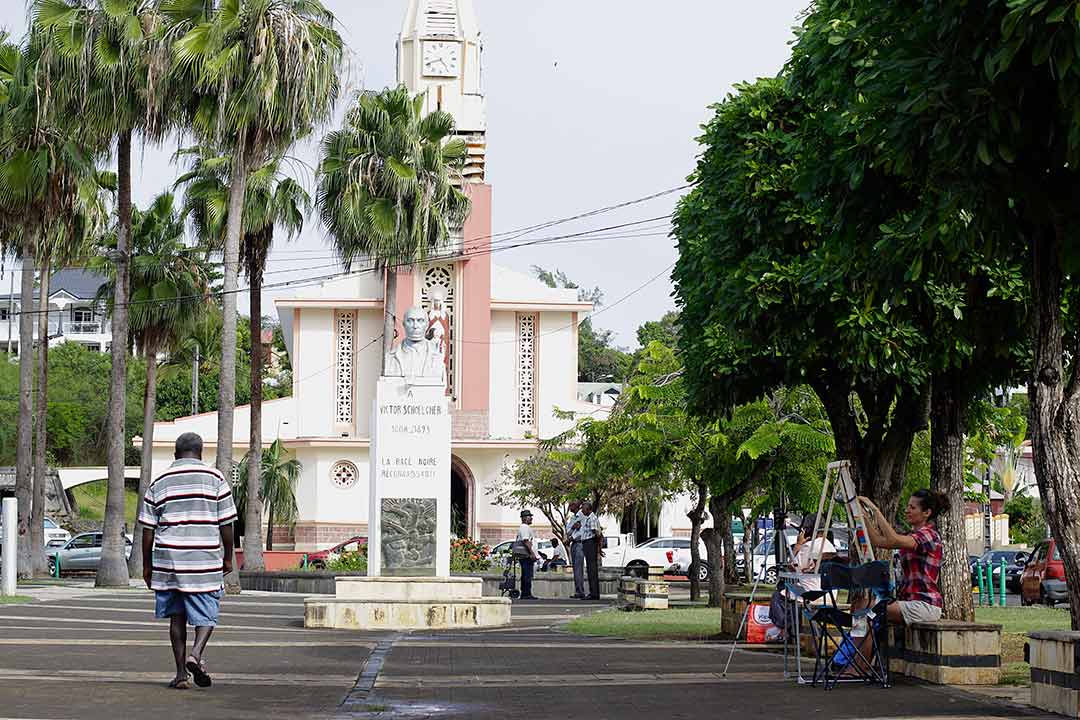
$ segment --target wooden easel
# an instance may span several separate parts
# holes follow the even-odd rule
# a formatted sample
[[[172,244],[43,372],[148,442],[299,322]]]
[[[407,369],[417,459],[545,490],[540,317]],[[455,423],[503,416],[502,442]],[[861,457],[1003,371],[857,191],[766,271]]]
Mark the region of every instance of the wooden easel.
[[[812,551],[819,531],[826,531],[830,528],[835,507],[839,503],[845,507],[849,538],[849,559],[857,558],[859,564],[873,561],[875,557],[866,528],[865,512],[858,500],[854,481],[851,476],[849,460],[841,460],[828,464],[812,536],[809,540]],[[824,543],[819,543],[814,561],[814,571],[820,569],[821,556],[824,548]],[[825,509],[826,497],[829,502],[823,526],[822,513]]]

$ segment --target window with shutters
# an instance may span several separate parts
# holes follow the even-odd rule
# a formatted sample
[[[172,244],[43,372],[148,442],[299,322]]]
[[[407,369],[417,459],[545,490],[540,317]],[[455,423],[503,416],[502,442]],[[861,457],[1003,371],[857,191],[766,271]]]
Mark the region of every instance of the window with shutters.
[[[428,0],[425,16],[424,34],[436,36],[456,36],[458,32],[457,4],[455,0]]]

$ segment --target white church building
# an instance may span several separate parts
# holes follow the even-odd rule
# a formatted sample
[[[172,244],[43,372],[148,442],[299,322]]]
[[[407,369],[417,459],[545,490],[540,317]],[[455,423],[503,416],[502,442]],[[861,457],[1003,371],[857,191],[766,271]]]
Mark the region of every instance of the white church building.
[[[578,324],[593,307],[577,299],[576,290],[553,289],[528,276],[494,265],[488,252],[492,228],[492,186],[485,180],[485,108],[481,85],[481,39],[470,0],[411,0],[398,44],[398,76],[412,92],[426,92],[428,109],[451,111],[470,151],[464,178],[473,209],[447,259],[398,272],[397,313],[417,304],[430,311],[433,299],[442,300],[449,320],[447,379],[452,418],[451,504],[454,530],[491,544],[514,536],[520,508],[495,506],[486,492],[515,460],[536,453],[538,440],[565,431],[570,421],[556,419],[555,409],[597,414],[609,409],[578,399]],[[296,492],[299,514],[295,527],[275,539],[303,551],[323,548],[368,530],[368,498],[370,415],[381,362],[384,277],[371,271],[343,276],[275,301],[293,370],[293,396],[264,403],[264,446],[279,438],[304,465]],[[198,432],[204,439],[207,459],[216,452],[216,412],[155,424],[154,474],[168,467],[175,438],[186,431]],[[249,407],[236,408],[233,443],[237,460],[246,452],[249,434]],[[537,513],[537,533],[547,535],[542,515]]]

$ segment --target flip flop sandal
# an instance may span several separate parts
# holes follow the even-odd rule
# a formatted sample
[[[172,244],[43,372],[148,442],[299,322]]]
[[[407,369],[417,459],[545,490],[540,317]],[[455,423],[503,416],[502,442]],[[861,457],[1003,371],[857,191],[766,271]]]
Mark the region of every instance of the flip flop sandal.
[[[191,673],[195,683],[198,687],[203,688],[212,686],[212,679],[201,662],[197,662],[193,656],[189,656],[186,663],[186,668]]]
[[[185,690],[190,689],[190,684],[188,679],[177,679],[175,678],[168,684],[168,688],[172,689]]]

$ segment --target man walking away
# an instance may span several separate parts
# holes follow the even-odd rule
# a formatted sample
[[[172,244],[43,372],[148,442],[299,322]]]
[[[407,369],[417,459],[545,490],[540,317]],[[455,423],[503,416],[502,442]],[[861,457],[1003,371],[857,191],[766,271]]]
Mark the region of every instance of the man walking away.
[[[535,549],[531,525],[533,518],[531,511],[523,510],[520,515],[521,523],[516,538],[516,545],[523,545],[524,552],[516,552],[521,568],[521,600],[532,600],[537,599],[532,593],[532,586],[535,564],[539,557]]]
[[[580,511],[581,503],[575,499],[568,504],[571,515],[567,522],[565,530],[565,536],[570,546],[570,556],[573,569],[575,592],[571,597],[575,599],[586,599],[585,586],[584,552],[581,540],[581,530],[583,523],[583,516]]]
[[[585,600],[600,600],[599,583],[599,562],[600,544],[598,519],[593,510],[592,504],[588,501],[584,501],[581,506],[582,520],[581,534],[584,559],[587,564],[587,570],[589,593]]]
[[[212,683],[205,664],[205,649],[218,620],[224,573],[231,571],[234,542],[233,524],[237,514],[229,484],[219,471],[202,463],[203,441],[198,434],[186,433],[176,439],[173,464],[151,484],[141,504],[139,520],[145,526],[142,535],[143,557],[152,559],[144,564],[144,581],[155,593],[155,617],[170,619],[170,638],[177,672],[169,688],[189,689],[189,671],[198,687],[209,687]],[[196,628],[191,654],[185,654],[188,623]]]

